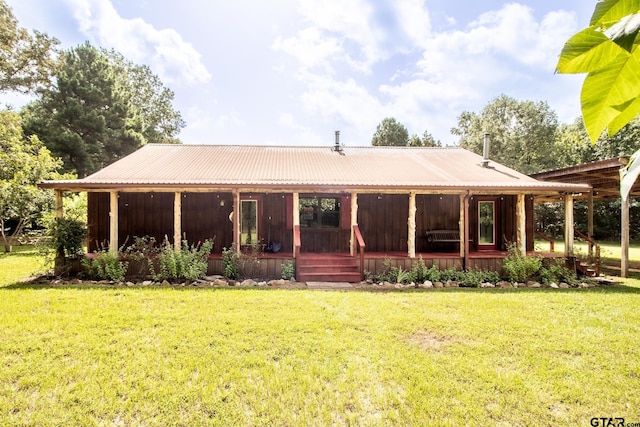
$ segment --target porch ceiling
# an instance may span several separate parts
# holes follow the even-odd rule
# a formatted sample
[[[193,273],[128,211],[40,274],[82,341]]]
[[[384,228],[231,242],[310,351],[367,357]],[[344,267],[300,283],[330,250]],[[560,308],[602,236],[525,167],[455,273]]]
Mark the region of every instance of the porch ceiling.
[[[618,171],[628,163],[628,158],[613,158],[605,160],[588,163],[570,167],[532,174],[531,177],[541,181],[550,182],[558,181],[568,183],[577,183],[590,185],[593,189],[594,199],[605,199],[620,198],[620,176]],[[631,196],[636,197],[640,196],[640,181],[636,181],[631,191]],[[585,199],[589,193],[583,193],[575,197],[577,199]],[[538,197],[537,201],[547,201],[552,200],[547,197]]]

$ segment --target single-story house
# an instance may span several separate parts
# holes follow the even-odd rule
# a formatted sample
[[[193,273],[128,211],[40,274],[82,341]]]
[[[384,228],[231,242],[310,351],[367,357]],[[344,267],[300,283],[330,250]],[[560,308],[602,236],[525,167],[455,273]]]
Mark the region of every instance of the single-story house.
[[[358,281],[366,271],[376,274],[385,262],[407,269],[420,257],[430,266],[500,270],[509,243],[524,251],[534,251],[533,199],[542,195],[561,197],[567,205],[566,255],[571,255],[573,238],[572,200],[575,194],[591,190],[586,184],[539,181],[461,148],[353,147],[341,145],[322,147],[284,146],[180,145],[149,144],[86,178],[43,182],[39,186],[56,190],[59,218],[63,215],[62,192],[88,192],[88,251],[94,251],[102,243],[115,250],[135,236],[153,236],[160,242],[167,238],[178,249],[185,238],[191,243],[215,237],[215,246],[209,262],[209,273],[220,273],[222,248],[241,250],[258,247],[262,275],[279,277],[282,263],[294,260],[298,280]]]

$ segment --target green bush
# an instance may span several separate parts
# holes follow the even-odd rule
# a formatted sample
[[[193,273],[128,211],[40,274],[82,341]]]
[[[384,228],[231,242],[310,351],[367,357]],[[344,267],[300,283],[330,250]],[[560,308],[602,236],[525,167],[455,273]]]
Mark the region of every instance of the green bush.
[[[231,279],[233,280],[239,278],[240,266],[240,254],[236,252],[233,248],[223,248],[222,254],[223,274],[227,279]]]
[[[52,243],[57,255],[69,257],[71,256],[80,255],[84,253],[83,247],[85,239],[87,235],[87,228],[84,222],[76,219],[64,218],[57,218],[49,232],[52,239]]]
[[[577,279],[575,271],[569,270],[564,264],[564,260],[557,259],[552,264],[547,267],[543,266],[540,271],[540,281],[544,284],[557,283],[564,282],[573,285],[577,284]]]
[[[282,279],[287,280],[289,280],[294,277],[294,275],[295,271],[293,262],[290,260],[285,263],[281,265],[281,275]]]
[[[181,250],[176,251],[174,247],[167,243],[164,244],[157,257],[158,272],[152,262],[148,264],[152,277],[157,281],[170,280],[186,280],[193,281],[204,278],[206,276],[208,264],[207,263],[208,256],[213,248],[213,241],[208,239],[201,244],[189,246],[188,242],[184,239]]]
[[[538,274],[542,266],[542,258],[538,257],[528,256],[521,254],[519,250],[511,244],[508,249],[508,255],[503,261],[503,268],[509,280],[513,281],[522,282],[532,279]]]
[[[102,251],[96,251],[93,258],[84,258],[82,261],[82,265],[90,276],[100,280],[109,280],[115,282],[124,282],[129,263],[120,259],[120,253],[118,252],[104,250]]]

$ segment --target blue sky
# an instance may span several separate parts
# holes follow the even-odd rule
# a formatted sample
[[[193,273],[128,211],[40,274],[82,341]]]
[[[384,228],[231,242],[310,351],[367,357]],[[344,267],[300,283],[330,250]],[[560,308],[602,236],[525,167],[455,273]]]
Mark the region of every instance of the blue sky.
[[[443,0],[272,0],[268,1],[68,0],[7,0],[22,26],[48,33],[61,41],[62,48],[70,48],[87,40],[97,46],[116,49],[134,62],[147,64],[175,94],[174,107],[181,112],[188,126],[178,135],[184,143],[224,144],[330,145],[337,129],[345,146],[369,145],[377,124],[385,117],[394,117],[408,128],[410,134],[421,134],[426,130],[447,145],[458,141],[450,132],[462,111],[478,111],[502,93],[520,100],[547,101],[562,122],[572,122],[579,114],[579,90],[584,77],[553,74],[558,55],[566,38],[587,25],[596,1],[529,0],[520,2]],[[18,105],[21,100],[5,96],[8,101]]]

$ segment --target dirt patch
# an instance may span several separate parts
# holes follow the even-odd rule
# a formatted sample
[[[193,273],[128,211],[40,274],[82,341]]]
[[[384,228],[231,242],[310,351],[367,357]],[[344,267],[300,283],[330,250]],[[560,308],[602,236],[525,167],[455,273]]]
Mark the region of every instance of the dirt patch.
[[[410,344],[418,346],[421,350],[426,351],[439,351],[441,350],[452,342],[452,339],[449,337],[445,337],[437,336],[429,332],[425,331],[421,331],[413,334],[408,337],[408,341]]]

